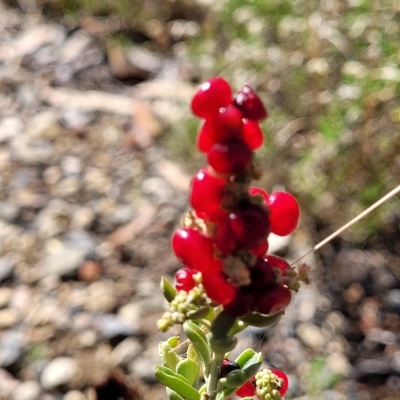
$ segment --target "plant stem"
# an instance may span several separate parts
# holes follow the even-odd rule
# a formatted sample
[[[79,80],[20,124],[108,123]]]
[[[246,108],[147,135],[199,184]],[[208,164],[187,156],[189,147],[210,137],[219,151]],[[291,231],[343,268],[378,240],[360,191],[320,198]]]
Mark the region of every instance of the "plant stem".
[[[209,396],[209,400],[213,400],[217,397],[216,396],[218,393],[217,388],[218,390],[218,384],[220,371],[222,363],[224,358],[224,354],[222,353],[214,353],[213,356],[210,367],[210,373],[208,377],[207,388],[207,393]]]

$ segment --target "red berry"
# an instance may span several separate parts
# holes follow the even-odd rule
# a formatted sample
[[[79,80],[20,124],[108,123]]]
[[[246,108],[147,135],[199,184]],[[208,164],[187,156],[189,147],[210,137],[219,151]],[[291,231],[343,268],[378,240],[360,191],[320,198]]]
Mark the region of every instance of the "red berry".
[[[295,198],[290,194],[286,192],[273,192],[268,199],[268,203],[270,210],[270,215],[271,231],[277,235],[282,236],[288,235],[294,231],[297,225],[299,217],[299,207]]]
[[[269,197],[268,193],[262,189],[257,187],[253,187],[249,189],[249,191],[250,195],[254,196],[256,195],[260,195],[263,197],[265,205],[268,205],[268,201]]]
[[[181,268],[176,272],[175,277],[175,287],[177,291],[182,290],[186,292],[188,292],[196,286],[196,283],[192,276],[196,274],[196,271],[191,269],[185,268]]]
[[[222,218],[217,225],[216,231],[213,240],[219,251],[225,254],[229,254],[233,252],[233,251],[238,245],[235,233],[232,229],[229,222],[230,222],[228,218]]]
[[[203,286],[209,298],[214,301],[220,304],[225,305],[230,303],[235,297],[237,292],[237,288],[228,283],[225,277],[220,273],[214,273],[212,274],[207,274],[203,275],[203,281],[202,279]]]
[[[207,118],[218,112],[221,107],[225,107],[232,103],[232,91],[228,82],[219,77],[214,77],[203,83],[201,85],[192,99],[191,106],[192,112],[197,116],[201,118]]]
[[[283,371],[276,369],[272,369],[271,367],[271,372],[277,376],[279,377],[277,378],[283,379],[283,385],[279,390],[279,392],[282,397],[287,393],[289,385],[289,381],[287,376]]]
[[[268,240],[265,240],[259,244],[250,248],[250,251],[252,251],[254,255],[258,257],[262,257],[265,256],[268,251],[269,245]]]
[[[252,152],[248,146],[243,142],[239,140],[232,140],[230,141],[226,141],[222,143],[217,143],[213,145],[207,155],[209,164],[219,173],[224,174],[233,174],[243,172],[250,167],[252,160]]]
[[[291,298],[290,290],[286,288],[278,285],[274,285],[264,291],[255,293],[254,295],[255,303],[255,310],[263,314],[270,315],[274,315],[282,311],[290,304]]]
[[[259,258],[254,266],[250,269],[251,277],[251,284],[252,288],[257,289],[262,289],[267,287],[275,283],[276,283],[276,277],[274,272],[270,265],[265,259]]]
[[[254,310],[254,301],[252,293],[249,287],[241,287],[238,291],[234,299],[229,304],[225,305],[224,310],[229,314],[236,317],[244,316],[248,314]]]
[[[253,377],[242,386],[238,389],[235,391],[236,395],[242,398],[245,397],[250,397],[254,396],[256,387],[255,384],[255,377]]]
[[[200,151],[204,153],[207,153],[216,142],[215,135],[215,131],[213,121],[209,119],[205,121],[204,122],[201,128],[197,137],[197,146]]]
[[[228,106],[220,108],[218,114],[215,114],[214,118],[215,128],[217,131],[217,136],[220,140],[224,140],[239,137],[243,126],[243,115],[240,109],[239,109],[233,105],[228,105]]]
[[[248,145],[250,149],[255,150],[261,147],[263,143],[263,134],[259,126],[257,121],[252,120],[248,119],[243,119],[243,126],[241,134],[241,139]]]
[[[238,93],[235,98],[234,103],[242,110],[244,117],[253,120],[261,120],[267,117],[267,112],[260,98],[256,94],[250,86],[244,85],[242,89]]]
[[[202,169],[193,177],[192,181],[190,199],[190,204],[200,218],[202,218],[213,221],[217,220],[228,213],[221,208],[221,204],[224,194],[226,180],[211,176],[206,169]]]
[[[172,235],[172,247],[177,257],[185,266],[203,273],[207,273],[214,270],[215,267],[212,264],[214,258],[213,255],[214,251],[210,239],[204,236],[197,230],[189,228],[180,228]]]
[[[268,236],[270,227],[269,224],[268,212],[266,208],[260,205],[249,203],[244,207],[233,213],[229,214],[230,224],[239,245],[249,248],[257,245],[264,241]]]
[[[234,361],[228,359],[224,359],[222,363],[219,377],[221,378],[225,377],[228,373],[234,370],[240,369],[240,366]]]
[[[276,268],[280,270],[282,276],[286,276],[287,272],[290,268],[290,266],[288,262],[282,258],[278,256],[274,255],[268,255],[264,258],[269,264],[272,269]]]

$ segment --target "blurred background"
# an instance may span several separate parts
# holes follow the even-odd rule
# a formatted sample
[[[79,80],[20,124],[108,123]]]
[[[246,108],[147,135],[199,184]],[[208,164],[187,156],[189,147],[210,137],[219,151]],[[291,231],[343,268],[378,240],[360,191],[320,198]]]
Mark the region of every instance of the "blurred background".
[[[237,91],[247,82],[257,91],[270,112],[264,124],[265,144],[257,153],[257,164],[263,173],[259,186],[269,191],[284,187],[298,198],[302,211],[301,224],[293,237],[274,243],[275,251],[293,261],[399,184],[400,166],[400,0],[267,0],[0,0],[0,399],[27,400],[69,400],[166,399],[164,389],[155,383],[152,368],[158,362],[157,345],[165,336],[157,332],[154,324],[166,307],[158,288],[161,275],[171,278],[179,266],[169,246],[169,238],[186,209],[190,176],[206,162],[195,146],[199,122],[189,112],[190,99],[199,83],[215,74],[226,78]],[[298,293],[280,324],[266,332],[253,329],[243,334],[241,345],[262,350],[268,365],[286,370],[292,381],[287,399],[366,400],[394,400],[400,397],[400,200],[397,196],[306,260],[313,268],[313,282]]]

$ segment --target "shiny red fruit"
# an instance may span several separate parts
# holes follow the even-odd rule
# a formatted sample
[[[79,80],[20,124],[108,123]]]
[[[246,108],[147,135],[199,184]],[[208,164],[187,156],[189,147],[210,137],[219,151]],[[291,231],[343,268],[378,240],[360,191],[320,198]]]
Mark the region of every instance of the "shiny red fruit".
[[[217,220],[228,213],[221,208],[221,203],[223,199],[226,182],[226,180],[212,176],[209,173],[206,169],[201,169],[193,178],[191,184],[190,204],[200,218],[213,221]]]
[[[219,77],[214,77],[201,84],[199,88],[192,99],[191,106],[192,112],[197,116],[201,118],[208,118],[217,112],[222,107],[226,107],[232,103],[232,91],[228,82]]]
[[[225,174],[236,174],[245,171],[250,167],[252,160],[252,151],[245,143],[239,140],[233,140],[229,141],[226,141],[222,143],[217,143],[212,146],[207,155],[208,162],[218,173]]]
[[[217,247],[219,251],[225,254],[229,254],[233,252],[238,245],[237,239],[234,231],[232,230],[228,216],[220,220],[217,225],[215,234],[213,238],[213,241]]]
[[[299,218],[299,207],[295,198],[290,194],[286,192],[273,192],[268,199],[268,203],[270,210],[270,215],[271,231],[277,235],[282,236],[288,235],[294,231],[297,226]]]
[[[255,377],[253,377],[242,386],[238,389],[235,391],[236,395],[242,398],[245,397],[250,397],[254,396],[256,387],[255,384]]]
[[[196,286],[196,283],[192,276],[196,274],[196,271],[188,268],[181,268],[176,272],[175,277],[175,287],[177,291],[182,290],[186,292],[188,292]]]
[[[223,273],[213,273],[211,274],[204,274],[202,282],[205,290],[209,298],[217,303],[224,305],[229,304],[235,297],[238,289],[230,284],[222,274]]]
[[[257,121],[252,120],[248,119],[243,119],[243,126],[241,134],[241,139],[247,144],[250,149],[255,150],[261,147],[263,143],[264,137],[263,139],[263,134],[259,125]]]
[[[272,255],[266,255],[265,259],[269,264],[272,269],[276,269],[275,268],[280,270],[282,276],[286,276],[287,272],[290,268],[290,266],[288,262],[282,258],[278,256],[270,254]]]
[[[242,110],[244,117],[253,120],[261,120],[267,117],[267,112],[261,100],[249,85],[244,85],[242,89],[238,92],[235,98],[234,103]]]
[[[283,371],[276,369],[270,368],[271,372],[283,380],[283,385],[279,390],[279,392],[282,397],[287,393],[289,385],[289,381],[287,376]]]
[[[274,285],[263,291],[254,294],[255,304],[255,310],[263,314],[270,315],[274,315],[282,311],[290,304],[291,298],[290,290],[284,287],[278,285]]]
[[[201,128],[197,137],[197,146],[200,151],[204,153],[207,153],[216,142],[216,133],[212,119],[205,120]]]
[[[268,240],[265,240],[259,244],[250,248],[249,250],[256,256],[258,257],[262,257],[265,256],[268,251],[269,245]]]
[[[235,317],[245,316],[254,310],[254,299],[252,294],[248,287],[240,287],[234,299],[228,304],[223,308],[227,313]]]
[[[271,285],[276,283],[276,277],[274,272],[269,263],[265,259],[259,258],[254,266],[250,269],[251,283],[251,287],[258,290],[266,288]]]
[[[267,209],[260,205],[249,203],[249,204],[229,215],[229,222],[239,245],[249,248],[257,245],[266,240],[269,233],[270,227]]]
[[[213,247],[210,239],[204,236],[197,230],[189,228],[180,228],[172,235],[172,247],[177,257],[185,266],[197,271],[204,273],[211,272],[214,268],[212,264],[214,258],[213,255]]]

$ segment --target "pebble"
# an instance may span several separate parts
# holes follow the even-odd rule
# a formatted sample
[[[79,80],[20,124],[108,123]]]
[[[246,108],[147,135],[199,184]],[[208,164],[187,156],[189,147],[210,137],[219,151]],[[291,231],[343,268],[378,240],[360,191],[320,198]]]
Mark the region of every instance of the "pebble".
[[[31,380],[27,380],[19,385],[13,393],[12,392],[11,400],[38,400],[41,392],[41,388],[37,381]]]
[[[391,369],[398,373],[400,373],[400,351],[399,351],[394,354],[390,365]]]
[[[86,258],[86,251],[83,249],[78,249],[74,247],[68,246],[63,246],[53,253],[47,255],[41,263],[40,266],[43,276],[50,275],[55,275],[65,277],[75,273]]]
[[[0,368],[0,398],[2,394],[3,395],[10,395],[18,386],[20,382],[13,377],[7,370]]]
[[[72,390],[65,394],[63,400],[87,400],[87,397],[81,392],[76,390]]]
[[[11,223],[12,222],[19,216],[21,207],[17,204],[15,202],[7,201],[2,201],[4,202],[0,202],[0,219],[2,219],[7,222]]]
[[[125,339],[116,346],[113,350],[111,356],[113,357],[116,366],[126,366],[135,358],[140,354],[142,350],[142,346],[138,340],[130,337]]]
[[[0,367],[7,367],[17,362],[21,358],[23,349],[23,342],[21,337],[21,333],[13,330],[6,330],[1,333],[0,340]]]
[[[75,360],[71,358],[65,357],[58,357],[48,363],[44,369],[40,378],[40,383],[44,389],[52,389],[56,387],[61,385],[66,384],[71,381],[75,374],[77,369],[77,364]]]
[[[350,373],[352,368],[346,356],[339,352],[334,352],[327,357],[326,362],[329,369],[333,372],[340,375],[345,376],[349,376]]]
[[[118,311],[118,315],[119,317],[130,325],[134,327],[139,327],[140,323],[142,317],[143,309],[140,304],[139,304],[135,302],[131,302],[133,303],[128,303],[122,306]]]
[[[15,263],[10,257],[6,256],[0,259],[0,282],[10,278],[12,275]]]
[[[308,346],[314,349],[324,347],[326,343],[326,339],[320,328],[315,325],[311,323],[301,323],[297,328],[296,332],[300,339]]]
[[[19,318],[18,312],[14,309],[6,308],[8,309],[4,309],[0,310],[0,329],[4,329],[9,328],[16,324],[18,322]]]
[[[0,288],[0,308],[2,308],[8,305],[10,299],[13,291],[12,288],[6,287],[2,287],[4,288]]]
[[[108,339],[114,338],[118,336],[128,336],[132,335],[136,333],[136,329],[132,327],[132,325],[128,323],[124,320],[118,316],[114,314],[104,314],[94,317],[94,326],[98,329],[102,336]]]

